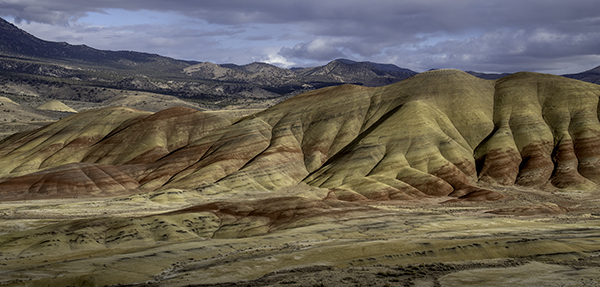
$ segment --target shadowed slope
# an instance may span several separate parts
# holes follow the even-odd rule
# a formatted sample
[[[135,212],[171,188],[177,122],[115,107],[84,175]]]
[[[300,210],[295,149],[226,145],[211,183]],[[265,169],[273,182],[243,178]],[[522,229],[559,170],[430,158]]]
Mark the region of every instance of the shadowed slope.
[[[233,125],[220,130],[166,157],[152,166],[160,166],[142,180],[144,187],[157,187],[168,181],[165,187],[172,188],[183,188],[196,187],[217,182],[223,187],[244,190],[270,190],[298,183],[311,171],[316,169],[357,135],[368,106],[370,89],[350,85],[333,88],[328,88],[300,95],[263,112],[248,117]],[[177,174],[171,177],[174,170]]]
[[[600,125],[598,119],[598,99],[600,95],[600,86],[570,80],[556,76],[528,73],[519,73],[497,81],[494,107],[494,131],[476,150],[475,157],[479,163],[480,176],[483,181],[532,186],[540,186],[549,182],[558,187],[587,188],[593,186],[592,181],[597,183],[600,179],[598,170],[600,153]]]
[[[216,115],[198,111],[190,108],[176,107],[158,112],[132,124],[124,129],[113,131],[91,149],[82,161],[106,164],[129,164],[153,162],[171,152],[187,145],[215,130],[230,124],[229,120]]]
[[[126,108],[117,107],[81,113],[30,133],[13,136],[0,145],[0,151],[7,151],[2,158],[2,172],[8,177],[31,172],[38,172],[19,177],[0,184],[0,193],[7,198],[18,198],[20,193],[25,192],[26,198],[54,198],[63,196],[103,196],[135,193],[139,185],[137,178],[147,172],[147,167],[136,163],[146,164],[152,162],[216,129],[231,124],[227,119],[188,108],[178,107],[165,110],[154,114]]]
[[[59,166],[63,164],[80,162],[91,147],[111,132],[147,116],[152,113],[120,107],[116,107],[79,113],[47,126],[33,131],[12,136],[0,144],[0,174],[5,175],[21,174],[33,172],[43,169]]]
[[[464,200],[499,200],[502,195],[484,188],[490,184],[587,189],[595,189],[600,177],[598,166],[600,158],[598,108],[599,86],[557,76],[529,73],[519,73],[497,80],[483,80],[457,70],[436,70],[418,75],[390,86],[375,88],[346,85],[307,92],[232,124],[220,117],[183,108],[174,108],[151,115],[142,112],[119,109],[100,110],[88,115],[115,113],[104,127],[82,145],[63,151],[81,138],[95,122],[87,117],[88,124],[70,118],[26,135],[15,136],[0,145],[2,172],[11,176],[76,162],[89,162],[116,166],[118,171],[129,175],[142,191],[173,188],[201,190],[205,193],[247,191],[272,191],[302,182],[331,190],[330,196],[346,200],[403,200],[434,196],[452,196]],[[9,186],[15,194],[31,190],[30,186],[20,190],[15,182],[24,182],[22,177],[0,183],[0,191]]]
[[[84,197],[100,197],[115,196],[133,193],[139,184],[132,176],[137,170],[133,167],[124,168],[120,166],[102,165],[83,163],[72,163],[55,168],[40,172],[18,177],[0,184],[0,197],[6,200],[44,199],[55,198]]]

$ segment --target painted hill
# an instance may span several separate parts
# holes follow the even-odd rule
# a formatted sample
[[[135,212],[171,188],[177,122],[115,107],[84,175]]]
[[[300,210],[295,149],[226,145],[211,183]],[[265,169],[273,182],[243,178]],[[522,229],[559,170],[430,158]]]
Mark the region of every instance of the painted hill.
[[[328,190],[329,197],[345,200],[401,200],[446,197],[462,200],[498,200],[505,196],[487,187],[499,185],[516,185],[547,189],[596,189],[600,181],[598,101],[600,86],[556,76],[522,72],[496,80],[484,80],[457,70],[438,70],[423,73],[393,85],[376,88],[347,85],[326,88],[301,94],[263,111],[233,123],[214,114],[183,108],[168,109],[154,114],[125,108],[111,108],[80,113],[34,131],[14,136],[0,143],[0,172],[5,181],[0,184],[0,198],[7,200],[77,196],[102,196],[172,189],[197,190],[201,193],[225,193],[274,191],[301,183]]]
[[[76,113],[77,111],[58,100],[52,100],[48,102],[37,107],[37,109],[42,110],[47,110],[63,112],[67,112]]]
[[[303,93],[258,113],[239,118],[224,113],[176,107],[153,113],[120,106],[82,112],[32,131],[16,134],[0,142],[0,264],[2,284],[26,284],[30,286],[138,285],[191,286],[209,284],[260,286],[273,285],[398,285],[434,285],[450,277],[465,278],[464,269],[502,267],[489,279],[496,283],[517,266],[524,280],[551,280],[560,283],[597,285],[598,263],[598,173],[600,124],[598,117],[600,86],[562,77],[532,73],[519,73],[496,80],[484,80],[454,69],[426,72],[385,87],[343,85]],[[529,264],[560,263],[563,272],[542,270],[542,275],[531,275]]]

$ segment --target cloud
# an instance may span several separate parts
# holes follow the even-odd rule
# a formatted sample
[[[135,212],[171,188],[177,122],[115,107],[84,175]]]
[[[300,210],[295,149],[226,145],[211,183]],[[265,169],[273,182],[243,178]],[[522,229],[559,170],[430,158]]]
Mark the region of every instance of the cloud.
[[[74,1],[69,0],[2,0],[0,4],[0,14],[14,16],[25,20],[51,24],[64,23],[79,18],[90,12],[100,12],[110,9],[121,9],[133,11],[142,10],[179,13],[191,18],[202,19],[211,23],[230,25],[265,23],[274,24],[291,23],[317,23],[311,31],[317,34],[319,30],[326,34],[335,33],[335,36],[348,36],[339,34],[372,33],[371,27],[384,30],[383,32],[407,30],[424,32],[443,31],[454,32],[475,26],[486,29],[490,27],[514,27],[555,25],[567,28],[572,25],[578,30],[580,23],[575,22],[582,19],[596,17],[600,3],[593,0],[561,1],[553,0],[532,0],[528,1],[516,0],[494,1],[464,0],[449,1],[445,0],[374,0],[370,1],[356,0],[314,0],[294,1],[260,0],[249,1],[245,0],[206,0],[202,1],[188,0],[131,0],[127,1],[107,0]]]
[[[599,54],[600,32],[600,2],[596,0],[515,0],[493,1],[469,0],[371,0],[315,0],[293,1],[267,0],[206,0],[202,1],[190,0],[95,0],[83,1],[61,0],[0,0],[0,16],[11,17],[23,27],[33,27],[32,33],[38,36],[43,23],[61,31],[43,34],[59,38],[86,41],[88,45],[102,48],[119,47],[140,49],[182,58],[217,62],[236,59],[243,64],[255,59],[271,59],[280,65],[291,63],[303,65],[322,63],[339,57],[392,63],[405,67],[420,70],[445,66],[454,68],[504,72],[521,70],[546,71],[564,71],[570,60],[574,69],[588,69],[600,63],[594,61]],[[95,13],[111,13],[115,10],[136,13],[147,11],[180,16],[180,22],[163,23],[161,19],[141,25],[120,25],[117,20],[110,28],[84,22]]]
[[[348,40],[340,38],[331,38],[319,37],[309,42],[305,42],[297,44],[292,48],[284,47],[280,50],[278,54],[286,58],[306,59],[320,61],[325,61],[347,56],[342,50]]]
[[[45,23],[55,25],[68,25],[70,21],[75,21],[80,18],[85,16],[89,12],[97,12],[102,10],[94,7],[84,6],[80,3],[69,1],[57,1],[52,3],[35,0],[2,0],[0,3],[0,16],[12,16],[18,24],[23,21],[28,23],[32,22]]]
[[[294,62],[289,60],[288,58],[284,57],[277,53],[273,51],[269,51],[269,52],[266,58],[258,59],[259,62],[264,62],[270,64],[288,68],[295,66],[297,64]]]
[[[248,36],[244,38],[245,40],[252,41],[264,41],[273,39],[273,37],[268,35],[258,35],[256,36]]]
[[[600,33],[585,33],[569,34],[547,29],[539,28],[530,31],[522,29],[518,30],[502,29],[486,32],[477,37],[460,41],[452,40],[443,41],[431,46],[423,46],[407,52],[422,60],[424,65],[429,65],[433,67],[453,67],[465,70],[482,70],[484,66],[491,67],[498,72],[514,72],[516,66],[518,70],[533,70],[558,73],[569,72],[569,67],[564,66],[568,62],[583,64],[582,59],[598,59],[599,54],[597,49],[600,45]],[[588,62],[588,65],[598,65],[600,62]]]

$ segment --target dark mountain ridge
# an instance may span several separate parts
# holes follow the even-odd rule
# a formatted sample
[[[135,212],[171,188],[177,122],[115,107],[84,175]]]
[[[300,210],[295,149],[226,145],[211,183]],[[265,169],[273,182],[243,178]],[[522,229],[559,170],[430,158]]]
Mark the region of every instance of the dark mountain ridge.
[[[597,84],[600,84],[600,66],[598,66],[594,68],[580,73],[563,75],[565,77],[584,81]]]
[[[0,17],[0,51],[3,55],[8,56],[25,57],[30,59],[53,60],[73,62],[73,61],[85,64],[90,64],[111,65],[118,64],[127,66],[127,61],[139,63],[158,61],[163,61],[178,65],[185,63],[189,64],[198,63],[193,61],[183,61],[161,56],[157,54],[129,51],[117,51],[101,50],[95,49],[86,45],[74,45],[64,42],[53,42],[40,39],[22,30]]]
[[[358,62],[346,59],[337,59],[323,66],[298,69],[294,69],[294,72],[313,80],[339,81],[368,86],[380,86],[390,84],[398,81],[398,79],[411,77],[418,73],[407,69],[404,69],[392,64],[380,64],[369,62]]]

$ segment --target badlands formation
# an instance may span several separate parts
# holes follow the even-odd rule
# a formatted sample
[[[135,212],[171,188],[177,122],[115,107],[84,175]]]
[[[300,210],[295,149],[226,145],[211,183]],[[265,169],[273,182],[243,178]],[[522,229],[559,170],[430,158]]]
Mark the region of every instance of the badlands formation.
[[[77,111],[61,102],[57,100],[53,100],[48,102],[37,107],[37,109],[42,110],[47,110],[63,112],[77,113]]]
[[[364,285],[472,286],[528,286],[535,283],[596,287],[600,282],[600,138],[599,106],[600,86],[557,76],[523,72],[495,80],[484,80],[456,70],[438,70],[420,74],[385,87],[335,86],[303,93],[260,112],[239,119],[230,115],[177,107],[153,113],[118,106],[78,113],[36,130],[13,135],[0,142],[0,284],[12,286],[98,286],[128,284],[135,286],[239,285],[248,286],[357,286]]]

